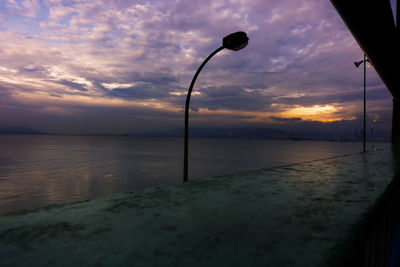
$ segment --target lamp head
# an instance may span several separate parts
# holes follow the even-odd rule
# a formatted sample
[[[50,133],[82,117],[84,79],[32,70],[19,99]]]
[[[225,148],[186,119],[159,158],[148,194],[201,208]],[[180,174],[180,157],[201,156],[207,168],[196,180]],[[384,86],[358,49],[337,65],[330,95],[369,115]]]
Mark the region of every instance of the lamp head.
[[[364,60],[362,60],[358,62],[355,61],[354,64],[357,68],[362,64]]]
[[[223,38],[223,47],[228,49],[231,50],[237,51],[242,49],[246,47],[248,43],[249,38],[245,32],[240,31],[230,34]]]

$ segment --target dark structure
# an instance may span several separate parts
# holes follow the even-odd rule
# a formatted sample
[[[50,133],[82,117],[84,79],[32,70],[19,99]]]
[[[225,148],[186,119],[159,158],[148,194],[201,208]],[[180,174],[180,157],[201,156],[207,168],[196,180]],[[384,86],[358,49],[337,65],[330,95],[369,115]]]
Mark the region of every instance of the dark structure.
[[[330,0],[338,12],[379,75],[393,96],[392,142],[393,143],[400,143],[400,77],[398,69],[395,66],[400,59],[399,54],[399,26],[395,27],[400,22],[399,7],[397,4],[397,23],[395,24],[392,11],[389,0]]]
[[[348,252],[340,266],[399,266],[400,262],[399,252],[400,248],[400,218],[399,214],[400,208],[399,202],[400,184],[399,168],[400,164],[399,158],[400,130],[400,79],[399,70],[396,66],[400,60],[399,31],[400,15],[399,0],[396,6],[396,24],[393,15],[390,0],[330,0],[338,12],[377,72],[393,96],[392,137],[392,143],[397,145],[392,147],[395,173],[393,180],[382,195],[376,205],[368,214],[359,228],[353,245],[349,247]]]

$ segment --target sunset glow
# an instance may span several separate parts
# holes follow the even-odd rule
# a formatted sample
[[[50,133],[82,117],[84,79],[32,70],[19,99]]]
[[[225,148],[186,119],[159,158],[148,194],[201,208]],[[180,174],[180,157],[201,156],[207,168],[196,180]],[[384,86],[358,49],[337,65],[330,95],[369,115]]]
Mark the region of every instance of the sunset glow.
[[[287,111],[279,114],[282,118],[291,118],[298,117],[304,120],[309,120],[325,122],[339,121],[345,119],[350,120],[354,120],[355,118],[354,116],[349,118],[345,118],[338,115],[338,111],[342,109],[341,107],[336,107],[332,105],[326,105],[322,106],[318,105],[316,105],[309,107],[296,107],[292,108]]]

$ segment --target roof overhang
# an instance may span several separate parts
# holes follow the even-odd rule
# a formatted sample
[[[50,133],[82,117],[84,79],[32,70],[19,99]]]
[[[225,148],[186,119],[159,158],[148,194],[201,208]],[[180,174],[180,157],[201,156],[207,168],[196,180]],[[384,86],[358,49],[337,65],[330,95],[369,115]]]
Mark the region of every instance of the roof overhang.
[[[359,45],[370,60],[375,69],[395,99],[400,100],[400,74],[398,70],[400,69],[399,53],[400,48],[399,43],[399,34],[396,28],[389,0],[330,0],[355,38]]]

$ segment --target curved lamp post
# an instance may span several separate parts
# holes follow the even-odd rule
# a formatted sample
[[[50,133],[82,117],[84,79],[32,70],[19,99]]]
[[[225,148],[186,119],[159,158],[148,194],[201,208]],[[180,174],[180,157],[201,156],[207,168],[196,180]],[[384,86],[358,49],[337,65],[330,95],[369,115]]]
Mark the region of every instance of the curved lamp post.
[[[364,64],[364,121],[363,138],[363,152],[366,152],[366,62],[368,62],[371,64],[370,60],[366,58],[366,56],[364,53],[364,59],[360,61],[356,62],[355,60],[354,65],[358,68],[363,62]]]
[[[235,32],[223,38],[223,42],[222,46],[218,48],[209,55],[200,66],[196,72],[191,82],[187,95],[185,109],[185,122],[184,145],[184,162],[183,181],[186,182],[188,181],[188,132],[189,110],[190,98],[193,87],[196,80],[200,72],[206,63],[216,54],[220,51],[226,48],[230,50],[237,51],[242,49],[247,46],[249,38],[245,32]]]

